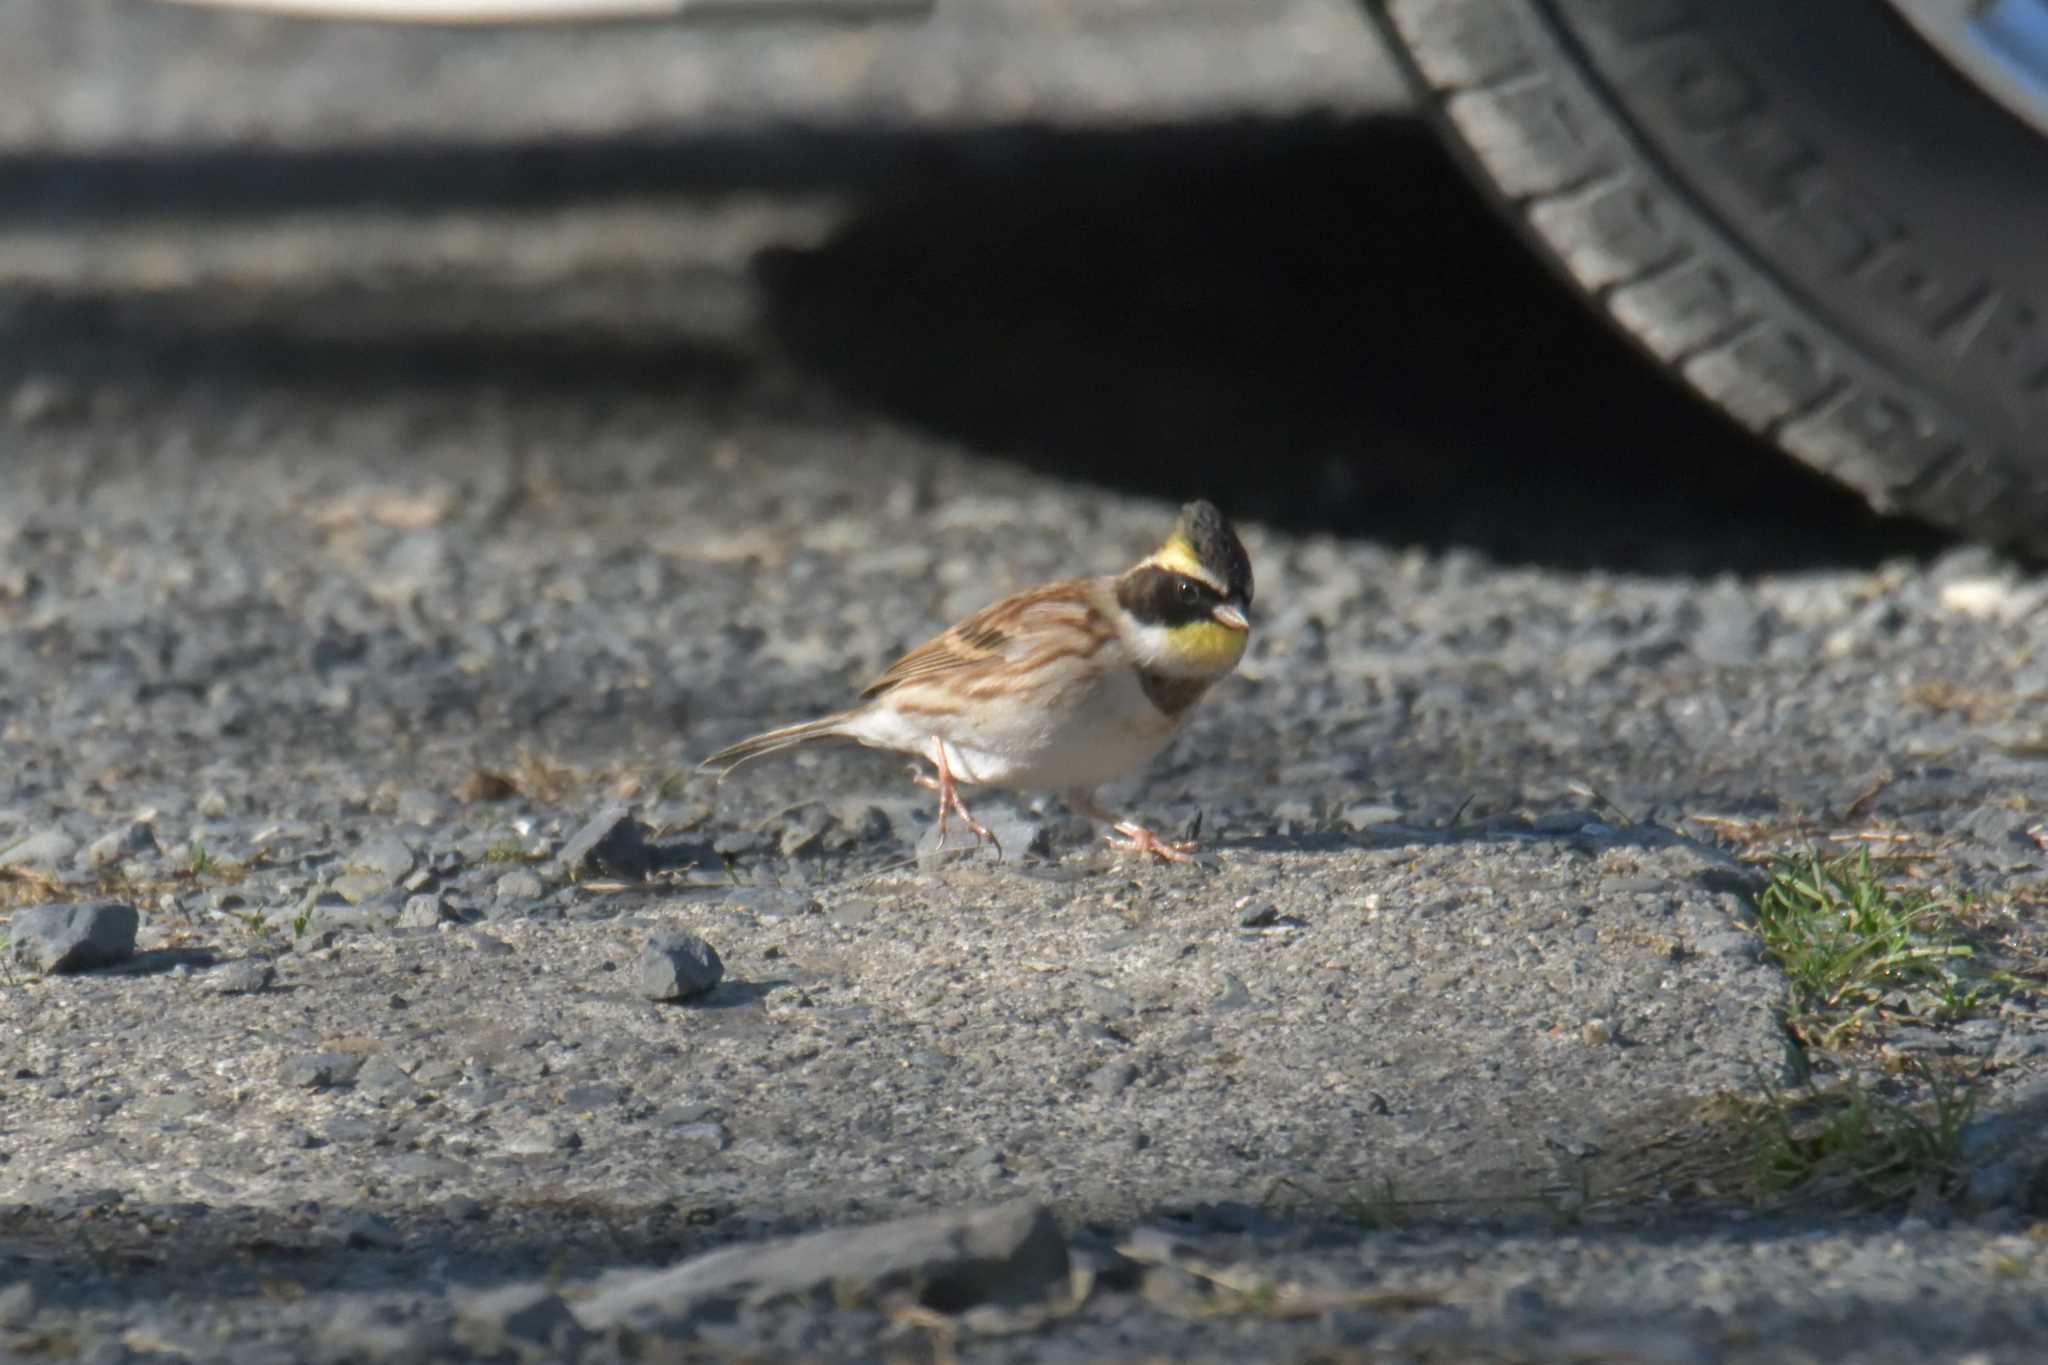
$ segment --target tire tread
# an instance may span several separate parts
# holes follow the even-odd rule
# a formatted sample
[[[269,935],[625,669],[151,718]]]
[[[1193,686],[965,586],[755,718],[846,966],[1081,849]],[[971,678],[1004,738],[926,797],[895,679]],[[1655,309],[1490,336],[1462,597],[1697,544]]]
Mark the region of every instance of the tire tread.
[[[2019,459],[1929,391],[1855,343],[1749,249],[1645,143],[1545,0],[1376,0],[1376,14],[1430,109],[1521,231],[1620,330],[1736,421],[1805,463],[1851,486],[1881,511],[1906,511],[1954,530],[2038,553],[2048,552],[2044,491]]]

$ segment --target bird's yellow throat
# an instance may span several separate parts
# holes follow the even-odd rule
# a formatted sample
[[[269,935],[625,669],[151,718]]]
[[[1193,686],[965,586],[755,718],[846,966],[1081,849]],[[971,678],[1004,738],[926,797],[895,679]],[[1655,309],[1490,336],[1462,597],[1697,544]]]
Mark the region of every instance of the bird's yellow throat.
[[[1210,620],[1202,620],[1168,628],[1167,637],[1176,657],[1185,666],[1206,673],[1222,674],[1235,667],[1246,649],[1249,632],[1231,628]]]

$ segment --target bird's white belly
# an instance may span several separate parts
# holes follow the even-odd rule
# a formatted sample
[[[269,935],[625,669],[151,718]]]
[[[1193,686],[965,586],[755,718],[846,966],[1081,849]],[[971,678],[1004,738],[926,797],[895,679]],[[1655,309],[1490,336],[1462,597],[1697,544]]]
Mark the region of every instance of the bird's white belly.
[[[1178,729],[1178,721],[1165,716],[1144,694],[1134,673],[1119,669],[1090,692],[1066,705],[1042,711],[975,709],[958,716],[923,716],[878,708],[862,717],[858,739],[882,747],[924,754],[933,738],[941,740],[952,775],[962,783],[1037,790],[1091,788],[1133,771],[1156,756]]]

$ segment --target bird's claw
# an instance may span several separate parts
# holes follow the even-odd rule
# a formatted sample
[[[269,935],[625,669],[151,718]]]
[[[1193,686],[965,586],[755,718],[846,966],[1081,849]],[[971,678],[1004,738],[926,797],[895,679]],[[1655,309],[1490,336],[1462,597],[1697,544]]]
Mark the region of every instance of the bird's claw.
[[[1165,862],[1190,862],[1198,846],[1194,841],[1170,842],[1161,840],[1150,830],[1134,823],[1124,822],[1114,825],[1114,833],[1105,836],[1110,845],[1119,851],[1141,856],[1149,855]]]

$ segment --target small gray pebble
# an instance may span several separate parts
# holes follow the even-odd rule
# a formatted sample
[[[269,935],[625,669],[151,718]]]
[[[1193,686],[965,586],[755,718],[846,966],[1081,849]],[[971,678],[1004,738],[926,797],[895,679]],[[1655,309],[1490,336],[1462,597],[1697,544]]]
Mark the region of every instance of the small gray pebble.
[[[723,964],[716,950],[699,936],[684,931],[652,936],[634,960],[631,970],[634,989],[645,998],[656,1000],[682,1000],[702,995],[715,989],[723,978]]]

